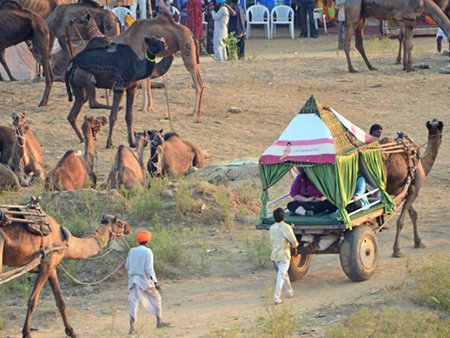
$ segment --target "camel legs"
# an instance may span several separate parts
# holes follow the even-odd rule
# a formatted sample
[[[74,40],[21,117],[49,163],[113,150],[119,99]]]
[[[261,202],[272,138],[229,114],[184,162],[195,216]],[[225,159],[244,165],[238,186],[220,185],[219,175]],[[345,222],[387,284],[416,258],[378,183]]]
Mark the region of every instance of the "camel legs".
[[[2,234],[0,230],[0,273],[2,272],[3,258],[4,239],[3,235]]]
[[[153,105],[151,89],[151,82],[150,78],[145,78],[147,79],[141,80],[141,84],[143,95],[142,108],[141,108],[143,112],[152,112],[153,110]]]
[[[421,244],[421,240],[418,236],[417,223],[417,212],[412,208],[412,204],[413,204],[418,195],[418,191],[414,185],[411,185],[408,190],[408,194],[402,208],[401,213],[397,221],[397,228],[393,250],[393,256],[398,258],[403,256],[400,249],[400,234],[404,224],[404,220],[407,212],[409,213],[412,220],[413,221],[415,242],[418,241],[417,243]]]
[[[401,24],[400,27],[398,38],[399,42],[399,46],[398,53],[395,64],[401,64],[401,59],[402,47],[404,36],[404,24]]]
[[[404,70],[410,71],[414,71],[414,67],[412,59],[413,38],[413,34],[414,22],[409,20],[405,22],[405,35],[403,41],[403,50],[404,48],[403,62]]]
[[[111,148],[113,147],[113,143],[112,139],[113,137],[113,130],[117,119],[117,115],[119,108],[120,103],[123,96],[123,90],[118,89],[114,89],[113,103],[109,119],[110,129],[109,127],[109,132],[107,140],[106,148]],[[127,104],[127,113],[128,111],[128,102]]]
[[[344,51],[346,56],[348,67],[348,69],[350,73],[355,73],[359,71],[353,67],[350,56],[350,46],[353,34],[355,33],[355,24],[351,22],[346,22],[345,24],[344,45]]]
[[[89,103],[89,107],[92,109],[112,109],[112,106],[108,104],[107,105],[99,103],[96,99],[96,89],[94,84],[90,83],[86,83],[85,87],[88,94]],[[105,92],[106,92],[107,101],[109,101],[108,95],[108,91],[106,88]]]
[[[36,36],[33,40],[33,54],[37,62],[41,64],[43,69],[43,73],[45,77],[45,89],[39,106],[47,106],[48,100],[52,85],[53,81],[53,75],[50,64],[50,57],[48,53],[48,45],[44,44],[39,40],[39,36]]]
[[[76,334],[75,334],[69,319],[67,315],[66,308],[66,304],[63,298],[59,282],[57,275],[56,268],[50,275],[49,280],[54,296],[56,305],[59,310],[63,320],[65,328],[65,333],[70,337],[76,337]]]
[[[4,68],[8,75],[11,81],[17,81],[17,80],[12,74],[6,62],[5,53],[5,49],[4,49],[0,51],[0,62]],[[0,74],[0,81],[4,80],[3,79]]]
[[[199,122],[199,118],[201,113],[201,103],[204,86],[200,73],[200,67],[198,62],[197,49],[197,44],[193,40],[193,47],[191,44],[187,43],[181,46],[181,53],[183,60],[184,65],[191,75],[196,92],[196,102],[194,107],[193,114],[196,118],[196,122]]]
[[[133,124],[133,105],[138,83],[137,81],[134,85],[126,90],[126,113],[125,118],[127,126],[128,138],[129,146],[132,147],[136,147],[135,140],[135,139],[132,126]]]
[[[359,52],[367,66],[369,70],[377,70],[376,68],[372,66],[366,55],[363,43],[365,20],[364,18],[361,18],[356,28],[355,37],[355,46],[356,48]]]
[[[43,287],[45,283],[48,279],[51,273],[51,268],[48,262],[43,262],[39,267],[39,272],[35,282],[33,290],[28,301],[27,313],[24,325],[22,331],[23,337],[31,337],[30,328],[33,313],[38,303],[38,299]]]
[[[75,101],[67,118],[72,127],[76,133],[81,143],[84,141],[83,135],[82,134],[77,125],[76,121],[80,111],[82,107],[87,101],[87,94],[85,88],[80,88],[77,84],[76,86],[72,85],[72,88],[75,99]]]

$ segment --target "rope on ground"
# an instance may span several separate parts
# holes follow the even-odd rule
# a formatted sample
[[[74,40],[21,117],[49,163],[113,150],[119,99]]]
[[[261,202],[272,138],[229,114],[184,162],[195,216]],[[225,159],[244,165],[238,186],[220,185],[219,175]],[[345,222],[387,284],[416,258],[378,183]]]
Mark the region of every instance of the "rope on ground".
[[[63,263],[59,263],[59,267],[65,272],[67,276],[71,278],[75,283],[82,285],[95,285],[103,282],[112,276],[120,270],[125,263],[126,262],[126,258],[120,265],[118,265],[116,269],[109,274],[103,278],[99,280],[90,282],[84,282],[79,280],[67,271],[67,269],[61,264]]]
[[[395,210],[387,219],[383,224],[383,225],[376,230],[376,233],[380,232],[384,227],[384,226],[388,224],[388,223],[397,213],[402,207],[404,202],[404,199],[400,204]]]

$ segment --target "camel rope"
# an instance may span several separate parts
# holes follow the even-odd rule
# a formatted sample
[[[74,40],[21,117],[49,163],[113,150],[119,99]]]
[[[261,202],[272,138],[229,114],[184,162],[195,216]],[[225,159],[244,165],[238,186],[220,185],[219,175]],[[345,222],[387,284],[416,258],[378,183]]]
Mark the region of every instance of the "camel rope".
[[[168,89],[168,87],[167,74],[164,74],[164,80],[165,94],[167,110],[168,115],[169,119],[169,126],[172,132],[175,132],[175,129],[174,129],[170,112],[169,102]]]

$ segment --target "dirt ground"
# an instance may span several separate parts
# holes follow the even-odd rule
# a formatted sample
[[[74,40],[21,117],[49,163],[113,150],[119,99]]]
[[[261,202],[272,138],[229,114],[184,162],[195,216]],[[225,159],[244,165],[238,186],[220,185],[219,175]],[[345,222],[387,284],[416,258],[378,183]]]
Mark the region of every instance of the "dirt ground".
[[[369,72],[356,51],[352,52],[354,64],[361,72],[357,74],[348,74],[344,53],[336,50],[336,36],[322,36],[316,40],[292,40],[285,38],[247,40],[247,61],[219,63],[206,56],[201,57],[201,72],[207,87],[204,92],[201,123],[195,123],[190,113],[195,102],[189,75],[178,57],[167,75],[169,107],[174,129],[183,137],[196,143],[208,152],[207,165],[247,157],[258,157],[280,134],[309,97],[313,95],[342,114],[354,123],[367,130],[372,123],[382,123],[385,136],[395,136],[397,131],[405,131],[421,145],[427,142],[426,121],[434,117],[443,121],[445,134],[449,121],[450,93],[449,76],[437,73],[439,68],[448,65],[448,58],[436,53],[435,41],[433,37],[415,38],[413,54],[417,63],[428,62],[432,68],[408,73],[394,63],[397,45],[395,40],[371,40],[366,42],[369,57],[379,70]],[[412,229],[408,218],[402,236],[402,249],[407,258],[399,259],[391,258],[394,233],[394,218],[389,230],[378,234],[380,260],[375,275],[364,283],[354,283],[347,279],[340,266],[338,255],[315,256],[307,277],[294,285],[296,297],[285,302],[298,319],[314,329],[298,334],[305,336],[323,336],[326,326],[344,316],[349,306],[360,304],[371,306],[394,304],[386,289],[403,281],[408,264],[415,264],[438,252],[448,252],[450,245],[448,230],[450,213],[446,194],[450,187],[450,146],[444,134],[442,148],[430,176],[415,205],[419,214],[420,230],[427,249],[413,250]],[[273,270],[255,271],[251,269],[240,248],[234,248],[234,273],[226,277],[192,278],[175,281],[164,281],[163,301],[165,318],[173,324],[172,328],[156,332],[153,319],[141,309],[138,324],[140,337],[201,337],[221,328],[246,327],[265,311],[266,291],[275,276]],[[10,124],[10,112],[27,111],[33,131],[43,147],[46,169],[51,168],[67,149],[83,150],[66,119],[71,106],[62,83],[55,83],[50,96],[48,107],[37,108],[45,85],[28,82],[0,83],[0,123]],[[123,280],[80,295],[65,292],[74,326],[81,337],[125,337],[128,325],[126,279],[123,275]],[[64,329],[50,294],[41,299],[32,324],[40,329],[33,333],[34,337],[62,337]],[[134,119],[135,130],[169,128],[169,123],[160,118],[167,113],[165,90],[153,90],[155,112],[145,114],[140,111],[141,93],[137,98]],[[19,337],[27,305],[23,303],[0,304],[0,314],[10,313],[0,336]],[[106,128],[98,136],[98,175],[101,180],[107,177],[116,150],[106,150]],[[115,132],[115,144],[126,143],[126,124],[121,110]],[[89,111],[87,105],[81,114],[105,115],[107,111]],[[240,114],[226,113],[229,106],[243,108]],[[279,30],[279,36],[287,37],[287,31]],[[234,243],[225,243],[230,248]]]

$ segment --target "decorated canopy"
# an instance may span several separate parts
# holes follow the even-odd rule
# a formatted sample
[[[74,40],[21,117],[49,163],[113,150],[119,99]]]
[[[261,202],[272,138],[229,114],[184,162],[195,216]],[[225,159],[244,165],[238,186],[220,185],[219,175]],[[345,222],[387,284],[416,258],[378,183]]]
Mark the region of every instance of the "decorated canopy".
[[[337,219],[351,226],[351,221],[345,208],[352,197],[355,189],[358,170],[360,166],[382,193],[382,200],[388,213],[392,211],[394,204],[391,198],[385,191],[386,181],[382,166],[381,154],[376,140],[331,108],[322,104],[312,96],[276,141],[266,149],[260,158],[260,174],[263,188],[261,218],[267,214],[268,189],[276,183],[294,166],[302,166],[309,177],[321,192],[338,208]]]

